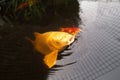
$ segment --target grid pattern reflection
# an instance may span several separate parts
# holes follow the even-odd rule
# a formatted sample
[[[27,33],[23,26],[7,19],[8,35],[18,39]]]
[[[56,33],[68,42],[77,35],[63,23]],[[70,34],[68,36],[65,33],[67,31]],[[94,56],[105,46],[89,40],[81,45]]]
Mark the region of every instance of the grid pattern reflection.
[[[87,16],[85,15],[82,15],[83,18],[87,17],[90,18],[95,17],[95,19],[90,22],[92,20],[85,21],[85,25],[78,41],[73,48],[73,52],[74,52],[72,56],[64,60],[64,63],[66,63],[66,61],[71,61],[75,60],[78,62],[73,65],[70,65],[63,68],[64,69],[60,71],[55,73],[55,75],[49,77],[49,80],[97,80],[97,78],[115,69],[120,66],[120,25],[120,16],[119,11],[120,13],[120,7],[119,3],[111,3],[93,2],[89,2],[88,4],[84,4],[82,5],[83,13],[84,14],[85,10],[84,9],[88,10],[89,9],[88,13],[90,13]],[[97,9],[96,9],[90,5],[92,5],[95,6],[92,4],[97,4]],[[95,11],[96,11],[96,15],[91,14]],[[86,3],[88,2],[83,2]],[[84,18],[83,20],[85,20]],[[61,63],[63,63],[62,61]],[[85,7],[87,8],[84,8]]]

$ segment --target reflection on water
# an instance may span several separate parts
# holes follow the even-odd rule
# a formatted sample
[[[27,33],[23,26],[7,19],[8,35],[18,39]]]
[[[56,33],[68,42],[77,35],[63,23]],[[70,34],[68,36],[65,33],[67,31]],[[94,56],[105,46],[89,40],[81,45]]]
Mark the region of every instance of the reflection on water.
[[[119,2],[120,0],[77,0],[80,1],[90,1],[97,2],[95,1],[106,2]]]
[[[82,4],[80,6],[82,10],[82,14],[81,12],[80,15],[85,25],[83,28],[83,33],[81,33],[78,42],[73,50],[75,52],[68,58],[58,62],[58,64],[64,64],[70,61],[77,60],[75,59],[79,60],[76,64],[64,67],[63,70],[57,71],[55,74],[55,75],[50,76],[48,80],[52,80],[56,79],[61,80],[61,76],[63,80],[97,80],[97,78],[103,76],[109,72],[120,66],[120,60],[119,51],[119,47],[118,47],[120,42],[118,40],[120,33],[120,26],[119,28],[120,22],[120,13],[119,15],[120,9],[120,3],[114,2],[109,2],[103,1],[97,2],[99,1],[93,2],[88,1],[79,2]],[[105,80],[104,78],[103,80]]]
[[[119,9],[119,4],[118,0],[111,0],[110,2],[106,2],[110,0],[102,0],[100,1],[94,1],[96,2],[92,1],[83,1],[81,2],[81,6],[80,6],[82,10],[82,13],[78,13],[81,15],[82,21],[83,21],[85,25],[89,25],[93,22],[96,21],[97,18],[102,16],[106,16],[110,18],[112,18],[114,16],[115,17],[116,15],[117,17],[120,10]],[[118,13],[116,13],[117,11]],[[94,10],[91,10],[92,9]]]
[[[14,2],[7,0],[2,1],[4,2],[0,2],[0,6],[1,16],[6,22],[6,18],[10,20],[12,22],[10,23],[16,24],[20,24],[18,25],[24,24],[33,25],[46,26],[51,24],[55,24],[56,22],[56,25],[63,26],[68,25],[72,26],[70,25],[78,25],[78,22],[77,22],[79,18],[79,16],[77,12],[79,11],[79,7],[78,7],[79,5],[77,1],[77,0],[73,1],[75,0],[67,1],[68,0],[64,1],[53,1],[55,0],[51,1],[47,0],[46,1],[42,0],[38,2],[38,4],[31,5],[31,7],[28,6],[30,5],[26,5],[26,7],[22,7],[21,9],[16,11],[16,5],[18,6],[24,4],[25,2],[14,1],[14,0],[12,1]],[[34,0],[30,0],[32,1]],[[15,2],[15,6],[14,4]],[[74,4],[71,4],[72,3]],[[8,20],[7,21],[8,23]]]

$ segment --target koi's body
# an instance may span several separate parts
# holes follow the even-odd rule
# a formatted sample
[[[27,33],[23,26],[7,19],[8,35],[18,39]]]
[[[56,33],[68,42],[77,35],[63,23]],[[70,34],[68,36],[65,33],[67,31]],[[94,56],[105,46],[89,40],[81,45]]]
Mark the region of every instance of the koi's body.
[[[60,31],[49,31],[51,32],[46,32],[42,34],[37,32],[34,32],[35,40],[30,40],[32,43],[35,50],[39,52],[43,55],[44,55],[44,63],[49,67],[47,68],[52,68],[55,64],[57,59],[58,53],[59,52],[65,48],[67,46],[74,42],[75,37],[75,33],[74,35],[66,32]]]

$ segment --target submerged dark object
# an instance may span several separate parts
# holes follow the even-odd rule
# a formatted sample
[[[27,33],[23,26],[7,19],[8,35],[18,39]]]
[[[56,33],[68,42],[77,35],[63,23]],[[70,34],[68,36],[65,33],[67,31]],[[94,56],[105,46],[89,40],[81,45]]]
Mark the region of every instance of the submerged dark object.
[[[36,25],[46,26],[52,23],[52,24],[57,21],[60,21],[57,25],[59,24],[70,25],[70,26],[73,25],[77,26],[78,24],[77,20],[78,21],[80,19],[78,14],[79,10],[79,4],[77,0],[67,0],[63,1],[55,0],[5,0],[1,2],[0,3],[1,8],[0,15],[7,17],[10,20],[12,24],[17,24],[17,25],[19,24]],[[22,9],[15,10],[21,5],[23,4],[27,7],[22,7]],[[25,4],[26,2],[26,6]]]

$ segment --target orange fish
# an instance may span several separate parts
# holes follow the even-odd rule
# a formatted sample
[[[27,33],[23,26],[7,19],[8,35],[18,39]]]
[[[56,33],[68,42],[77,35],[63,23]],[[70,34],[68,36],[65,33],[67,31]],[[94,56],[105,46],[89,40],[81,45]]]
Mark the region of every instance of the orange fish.
[[[26,7],[31,6],[37,2],[36,0],[28,0],[27,2],[21,3],[21,4],[17,6],[16,10],[19,10]]]
[[[35,50],[39,52],[43,55],[44,55],[44,63],[49,67],[47,68],[52,68],[55,64],[57,59],[58,53],[59,52],[62,50],[64,50],[66,46],[67,46],[74,42],[75,36],[75,35],[70,34],[66,32],[58,31],[49,31],[51,32],[46,32],[42,34],[37,32],[34,32],[35,40],[34,40],[29,39],[32,43]]]
[[[66,28],[60,28],[60,31],[66,32],[71,34],[74,35],[75,33],[75,35],[81,31],[81,29],[76,27],[68,27]]]

